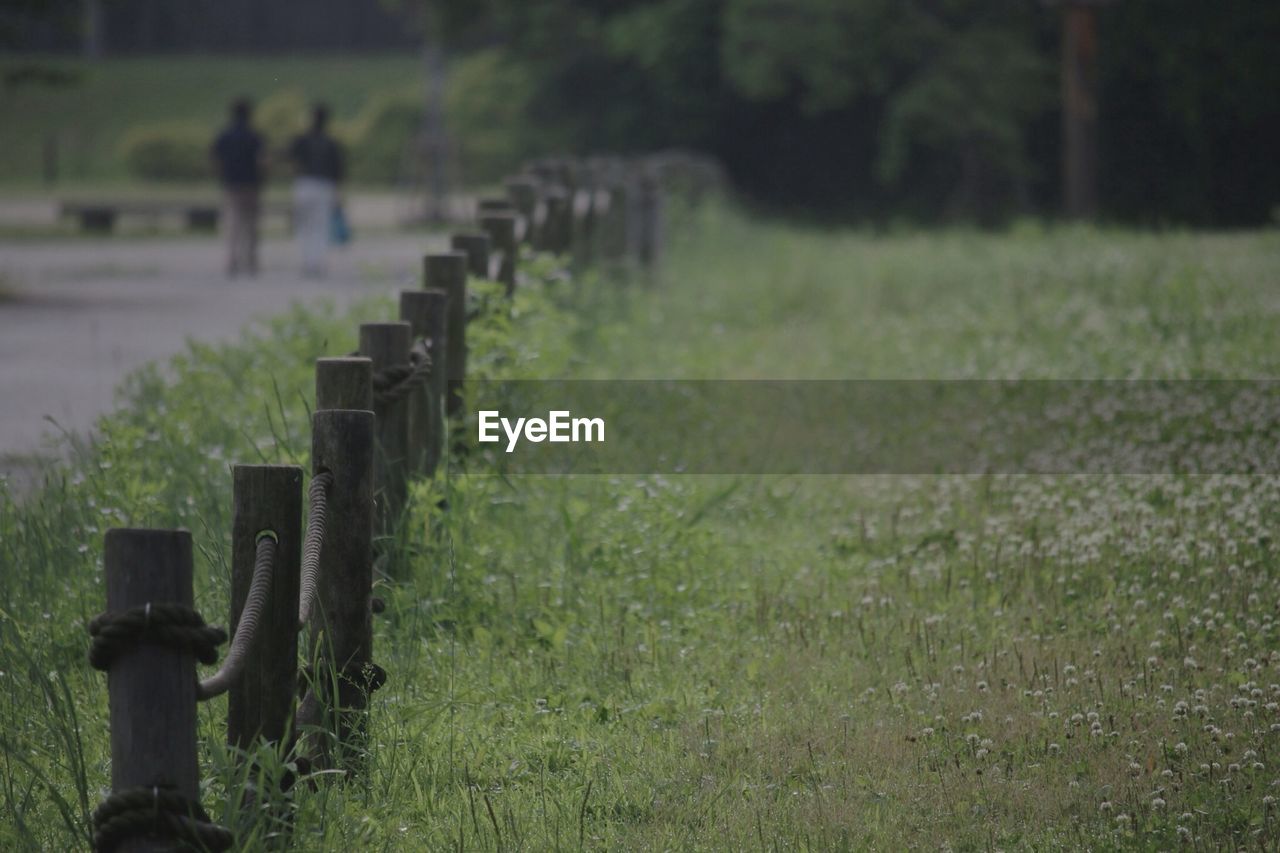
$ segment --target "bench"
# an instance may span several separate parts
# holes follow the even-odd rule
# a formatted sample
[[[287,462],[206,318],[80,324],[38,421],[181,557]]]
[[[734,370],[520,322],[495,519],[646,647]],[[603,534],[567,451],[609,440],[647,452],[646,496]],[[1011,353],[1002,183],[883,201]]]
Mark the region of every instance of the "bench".
[[[65,201],[60,204],[59,217],[76,219],[82,232],[107,234],[112,232],[118,219],[126,216],[147,219],[153,226],[162,218],[179,217],[188,231],[197,232],[215,232],[220,220],[221,208],[217,202],[192,202],[156,200],[139,200],[135,201]],[[289,215],[288,206],[279,204],[262,204],[261,217],[274,214]]]

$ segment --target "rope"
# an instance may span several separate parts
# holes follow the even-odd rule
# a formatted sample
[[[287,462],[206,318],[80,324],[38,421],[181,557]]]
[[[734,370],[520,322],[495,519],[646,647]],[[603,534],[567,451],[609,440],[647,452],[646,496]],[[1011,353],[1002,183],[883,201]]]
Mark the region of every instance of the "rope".
[[[331,472],[321,472],[313,477],[309,489],[309,517],[302,549],[299,612],[299,627],[308,623],[313,608],[318,586],[319,563],[326,525],[327,497],[333,478]]]
[[[150,836],[186,844],[203,850],[222,851],[229,849],[234,839],[230,831],[212,822],[199,803],[188,799],[175,791],[156,787],[137,787],[109,794],[95,810],[92,818],[93,830],[93,849],[99,853],[108,853],[125,840],[139,836]]]
[[[157,645],[193,655],[200,663],[211,664],[217,661],[217,646],[226,641],[226,632],[220,628],[207,625],[199,613],[192,608],[172,603],[148,603],[122,612],[106,612],[94,617],[89,626],[89,632],[93,639],[89,650],[89,662],[95,668],[106,672],[118,655],[139,644]]]
[[[241,675],[251,646],[254,641],[270,593],[277,543],[274,535],[263,534],[257,539],[255,564],[251,583],[236,631],[227,654],[219,670],[213,675],[199,682],[197,692],[198,699],[203,701],[223,694]]]
[[[389,366],[378,371],[373,375],[374,405],[385,406],[399,402],[419,388],[424,387],[431,374],[432,362],[424,341],[419,340],[411,350],[408,363]]]

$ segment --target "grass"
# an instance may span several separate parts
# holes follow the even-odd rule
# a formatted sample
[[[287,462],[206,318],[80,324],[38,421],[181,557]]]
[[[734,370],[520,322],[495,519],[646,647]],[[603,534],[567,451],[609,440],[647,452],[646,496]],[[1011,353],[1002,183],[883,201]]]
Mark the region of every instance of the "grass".
[[[357,782],[296,788],[290,799],[301,849],[1158,849],[1274,846],[1280,781],[1280,588],[1273,531],[1280,490],[1275,477],[493,477],[459,467],[417,490],[399,545],[413,572],[411,583],[382,585],[389,609],[376,623],[375,657],[391,676],[374,700],[368,773]],[[513,315],[481,318],[472,338],[476,375],[626,377],[1257,377],[1277,374],[1272,335],[1280,308],[1280,240],[1277,234],[1137,234],[1076,229],[881,235],[796,228],[714,211],[682,224],[660,287],[561,284],[522,291]],[[195,347],[175,363],[171,380],[146,370],[123,391],[125,408],[102,423],[103,437],[22,506],[0,506],[0,803],[0,848],[64,848],[83,840],[85,814],[108,781],[105,680],[84,665],[84,622],[101,607],[101,531],[114,525],[188,526],[197,540],[197,604],[208,615],[226,611],[230,461],[306,461],[310,359],[352,346],[353,319],[295,311],[233,347]],[[253,849],[275,828],[262,813],[237,810],[244,777],[223,746],[221,699],[200,710],[206,805]],[[356,309],[362,319],[390,312],[380,301]]]
[[[39,188],[43,173],[43,146],[49,137],[58,139],[60,180],[77,184],[119,183],[128,179],[117,149],[123,135],[132,125],[160,121],[188,121],[206,124],[212,129],[222,123],[230,100],[244,94],[261,101],[284,89],[300,90],[306,98],[327,100],[338,119],[351,119],[372,96],[388,90],[397,90],[420,75],[420,62],[411,56],[297,57],[266,58],[162,57],[117,58],[97,63],[61,57],[8,57],[0,60],[0,74],[34,63],[53,67],[69,76],[65,86],[0,86],[0,184],[15,188]]]

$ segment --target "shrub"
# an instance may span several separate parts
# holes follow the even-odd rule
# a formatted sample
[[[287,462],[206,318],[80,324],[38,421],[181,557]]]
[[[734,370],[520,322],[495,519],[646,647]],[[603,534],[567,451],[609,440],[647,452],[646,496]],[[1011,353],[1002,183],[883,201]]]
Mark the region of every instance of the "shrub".
[[[423,113],[423,97],[411,90],[401,90],[380,95],[368,102],[355,121],[337,127],[335,132],[347,147],[350,178],[355,181],[371,183],[395,183],[410,176],[405,173],[405,164],[411,160],[407,157],[421,126]]]
[[[292,139],[306,130],[309,122],[312,105],[301,88],[291,87],[276,91],[260,103],[254,111],[253,125],[265,136],[269,152],[274,156],[284,156]]]
[[[473,54],[455,63],[451,69],[445,107],[448,126],[454,140],[460,167],[466,181],[473,184],[491,182],[517,169],[523,159],[557,148],[556,141],[535,127],[528,114],[533,93],[532,75],[498,50],[492,49]]]
[[[529,120],[529,107],[533,93],[528,74],[498,50],[484,50],[457,61],[451,66],[444,104],[446,127],[460,177],[468,184],[491,182],[515,170],[523,159],[556,148],[556,140]],[[349,147],[352,179],[360,182],[393,183],[420,178],[421,162],[414,150],[424,117],[424,97],[420,83],[399,90],[386,92],[368,102],[354,121],[337,126],[336,133]]]
[[[167,122],[140,125],[127,132],[120,142],[120,155],[129,173],[138,178],[157,181],[186,181],[207,180],[212,174],[210,159],[211,132],[201,125],[187,122]]]

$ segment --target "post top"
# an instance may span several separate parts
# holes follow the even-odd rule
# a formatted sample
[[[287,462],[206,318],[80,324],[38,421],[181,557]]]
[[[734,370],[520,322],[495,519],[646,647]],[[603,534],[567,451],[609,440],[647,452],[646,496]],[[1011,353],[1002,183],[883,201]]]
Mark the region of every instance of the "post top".
[[[378,322],[368,322],[359,324],[362,331],[366,330],[375,331],[389,331],[396,330],[402,327],[408,327],[410,324],[404,321],[382,321]]]

